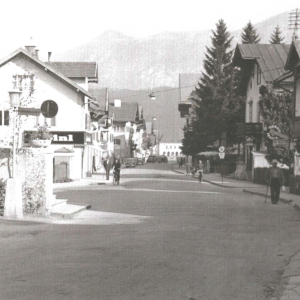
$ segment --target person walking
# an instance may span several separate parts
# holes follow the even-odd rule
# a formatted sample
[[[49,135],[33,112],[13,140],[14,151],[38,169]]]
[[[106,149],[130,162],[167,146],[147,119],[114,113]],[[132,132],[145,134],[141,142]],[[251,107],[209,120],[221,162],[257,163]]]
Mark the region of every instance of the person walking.
[[[199,160],[198,167],[199,178],[199,182],[202,183],[203,175],[203,168],[204,168],[203,164],[201,160]]]
[[[271,194],[271,200],[272,204],[278,204],[279,199],[280,195],[280,189],[284,184],[284,178],[283,174],[281,170],[277,165],[277,161],[275,158],[272,162],[272,165],[268,170],[266,174],[266,184],[270,186]]]
[[[116,157],[118,158],[114,161],[113,165],[114,173],[116,177],[117,181],[116,183],[119,185],[120,178],[121,164],[119,157]]]
[[[112,159],[109,155],[107,158],[106,169],[106,180],[109,180],[111,165],[112,167]]]

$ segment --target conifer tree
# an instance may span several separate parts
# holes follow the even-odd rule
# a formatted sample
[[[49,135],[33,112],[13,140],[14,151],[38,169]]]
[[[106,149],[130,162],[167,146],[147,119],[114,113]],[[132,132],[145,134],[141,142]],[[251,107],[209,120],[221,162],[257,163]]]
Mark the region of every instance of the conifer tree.
[[[184,128],[183,151],[184,154],[192,155],[198,152],[206,150],[208,145],[212,145],[216,142],[220,142],[225,132],[228,138],[233,137],[236,126],[231,126],[231,124],[235,124],[239,119],[244,120],[243,100],[235,95],[235,91],[237,80],[234,69],[231,64],[232,51],[230,50],[232,38],[227,30],[225,22],[221,19],[216,25],[216,31],[212,31],[212,47],[206,47],[206,51],[204,63],[204,71],[200,79],[196,92],[195,103],[192,114],[192,120],[190,126]]]
[[[269,42],[272,44],[283,44],[284,42],[284,38],[282,37],[282,33],[280,29],[279,25],[277,25],[273,32],[271,36],[271,38]]]
[[[252,24],[250,20],[245,27],[244,26],[243,31],[241,35],[243,45],[244,44],[256,44],[260,42],[260,38],[258,33],[257,32],[257,31]]]

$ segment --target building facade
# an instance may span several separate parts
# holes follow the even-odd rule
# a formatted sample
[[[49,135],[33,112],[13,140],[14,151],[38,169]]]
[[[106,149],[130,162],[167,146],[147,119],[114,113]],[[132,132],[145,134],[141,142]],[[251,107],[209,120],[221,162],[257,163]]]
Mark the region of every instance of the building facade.
[[[240,85],[238,89],[239,95],[246,97],[245,114],[245,122],[238,124],[237,135],[239,140],[239,144],[243,144],[243,151],[242,156],[245,163],[242,173],[237,176],[242,179],[252,179],[254,168],[263,167],[270,166],[265,158],[266,150],[262,134],[264,130],[269,130],[264,125],[260,113],[259,100],[260,102],[260,88],[263,86],[276,92],[280,92],[286,90],[292,90],[293,86],[291,78],[283,81],[277,85],[276,80],[284,74],[284,65],[289,51],[290,45],[280,44],[237,44],[233,58],[233,65],[240,68],[241,75]]]
[[[159,143],[159,155],[165,155],[168,157],[178,157],[182,155],[182,149],[181,151],[182,143],[170,142],[171,143],[165,142],[163,143]]]
[[[9,101],[9,91],[14,89],[21,91],[21,107],[41,109],[42,105],[51,99],[52,105],[54,102],[58,109],[57,114],[52,118],[47,118],[47,112],[43,111],[39,116],[28,115],[24,114],[18,116],[20,133],[18,141],[18,148],[29,147],[28,138],[30,132],[36,130],[36,126],[46,124],[53,135],[53,139],[52,143],[49,147],[54,153],[54,179],[65,178],[78,179],[88,176],[92,172],[93,166],[94,158],[99,150],[94,140],[89,121],[90,119],[91,101],[94,99],[92,94],[49,64],[42,62],[39,58],[34,46],[27,46],[25,50],[20,48],[2,60],[0,62],[0,76],[1,82],[0,93],[1,97],[0,106],[0,111],[4,118],[3,123],[0,117],[0,136],[3,137],[0,141],[0,148],[11,148],[13,126],[12,121],[12,112]]]

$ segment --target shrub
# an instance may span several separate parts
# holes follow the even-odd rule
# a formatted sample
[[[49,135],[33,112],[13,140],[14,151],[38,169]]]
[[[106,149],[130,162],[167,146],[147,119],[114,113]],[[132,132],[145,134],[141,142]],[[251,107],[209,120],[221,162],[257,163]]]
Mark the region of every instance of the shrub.
[[[30,140],[48,140],[53,138],[53,136],[50,132],[46,124],[41,126],[37,126],[37,131],[32,132],[30,136]]]
[[[4,206],[6,190],[6,181],[5,181],[2,179],[0,179],[0,216],[3,216],[4,212]]]

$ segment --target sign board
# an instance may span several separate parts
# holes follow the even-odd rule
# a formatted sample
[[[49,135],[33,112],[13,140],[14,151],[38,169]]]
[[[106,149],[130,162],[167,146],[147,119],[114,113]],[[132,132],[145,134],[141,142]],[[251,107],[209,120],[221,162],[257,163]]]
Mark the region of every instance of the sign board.
[[[222,146],[220,147],[219,148],[219,152],[221,153],[225,152],[225,148],[226,147]]]
[[[50,131],[53,136],[52,143],[50,144],[74,144],[79,145],[92,144],[92,134],[87,132],[81,131]],[[25,131],[24,134],[24,143],[29,143],[30,135],[33,131]]]
[[[224,152],[220,152],[219,155],[220,159],[224,159],[225,157],[225,153]]]
[[[287,140],[281,139],[277,139],[279,140],[273,140],[273,146],[276,147],[288,147],[289,143],[289,141]]]
[[[41,112],[41,109],[33,108],[23,107],[19,107],[18,110],[18,115],[30,115],[39,116]]]

